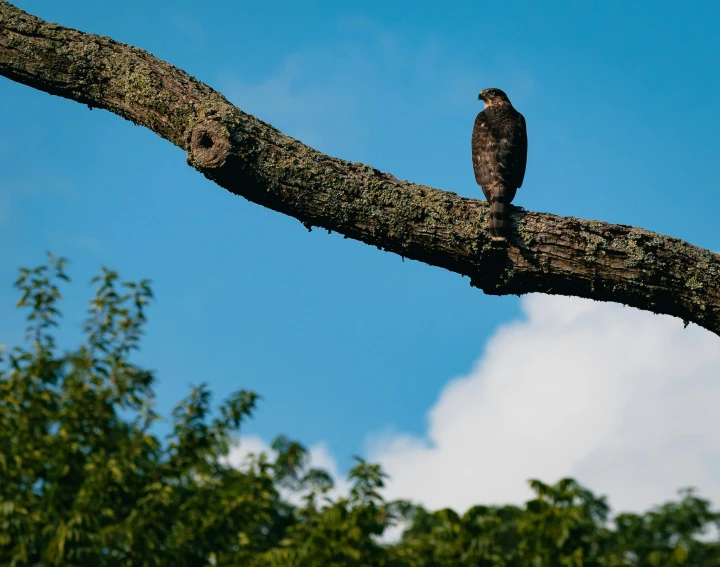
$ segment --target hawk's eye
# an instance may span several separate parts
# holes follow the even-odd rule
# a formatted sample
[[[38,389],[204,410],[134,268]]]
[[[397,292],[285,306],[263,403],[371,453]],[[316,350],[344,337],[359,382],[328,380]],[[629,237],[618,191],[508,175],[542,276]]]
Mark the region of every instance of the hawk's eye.
[[[497,91],[495,89],[491,89],[488,94],[492,95],[490,96],[495,96],[497,95]]]

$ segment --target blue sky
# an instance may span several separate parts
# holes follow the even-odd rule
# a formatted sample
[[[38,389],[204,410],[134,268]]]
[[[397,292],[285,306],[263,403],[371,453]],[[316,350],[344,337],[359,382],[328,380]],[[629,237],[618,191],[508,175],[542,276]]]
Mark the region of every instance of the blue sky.
[[[0,342],[18,344],[23,326],[11,285],[18,267],[41,264],[46,250],[69,257],[74,284],[66,289],[64,337],[68,345],[80,337],[76,322],[92,290],[85,284],[104,264],[128,279],[152,278],[156,296],[139,362],[157,370],[158,409],[166,414],[194,382],[208,381],[218,400],[237,388],[255,389],[263,398],[256,416],[243,432],[266,441],[283,432],[333,456],[342,472],[353,454],[388,455],[377,449],[408,439],[433,446],[432,424],[457,377],[492,384],[490,355],[517,357],[559,328],[572,329],[586,313],[577,303],[547,302],[557,319],[532,319],[549,307],[511,297],[488,297],[470,287],[467,279],[316,230],[310,233],[297,221],[249,203],[212,184],[184,163],[184,153],[151,133],[104,111],[92,110],[0,78]],[[204,6],[192,1],[64,2],[16,0],[18,6],[45,19],[142,47],[223,92],[234,104],[322,151],[352,161],[365,162],[403,178],[470,196],[481,196],[472,174],[468,142],[482,87],[502,87],[528,120],[529,170],[515,203],[528,209],[634,225],[679,237],[706,248],[720,250],[716,213],[720,208],[720,118],[715,110],[720,82],[720,4],[713,2],[456,2],[449,6],[434,2],[236,2]],[[523,332],[518,351],[502,350],[503,336]],[[661,320],[673,338],[677,321],[653,316],[645,319],[648,330]],[[696,328],[698,340],[715,356],[716,338]],[[611,336],[614,328],[603,310],[592,322]],[[481,412],[487,391],[463,411]],[[650,351],[638,361],[639,377],[652,372],[640,363],[656,356]],[[573,372],[602,363],[588,355]],[[569,465],[545,474],[563,474],[583,469]],[[465,430],[464,444],[472,451],[473,430]],[[710,414],[698,431],[719,425]],[[536,473],[517,464],[523,479]],[[497,428],[506,418],[482,426]],[[615,350],[602,356],[623,359]],[[572,415],[562,425],[573,429]]]

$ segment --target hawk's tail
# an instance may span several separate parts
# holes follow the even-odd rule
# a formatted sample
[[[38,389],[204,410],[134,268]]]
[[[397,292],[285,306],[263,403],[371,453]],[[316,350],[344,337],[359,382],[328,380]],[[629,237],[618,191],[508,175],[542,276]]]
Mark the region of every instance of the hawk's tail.
[[[490,198],[489,229],[491,236],[499,238],[505,238],[509,230],[508,208],[509,202],[507,198],[509,193],[506,188],[500,185],[490,186]]]

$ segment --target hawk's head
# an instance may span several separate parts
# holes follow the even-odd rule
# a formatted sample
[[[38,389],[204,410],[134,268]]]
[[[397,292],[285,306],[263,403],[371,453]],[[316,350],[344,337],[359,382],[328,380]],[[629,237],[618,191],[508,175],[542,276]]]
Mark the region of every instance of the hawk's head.
[[[488,88],[480,92],[478,98],[484,102],[486,106],[497,104],[508,103],[510,102],[505,92],[497,88]]]

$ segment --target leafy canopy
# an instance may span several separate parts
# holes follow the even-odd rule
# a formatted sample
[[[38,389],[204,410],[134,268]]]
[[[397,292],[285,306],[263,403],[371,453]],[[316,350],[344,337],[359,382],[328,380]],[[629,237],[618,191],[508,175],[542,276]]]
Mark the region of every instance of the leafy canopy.
[[[60,283],[69,282],[66,259],[49,256],[47,264],[32,269],[22,268],[15,285],[21,294],[17,306],[27,311],[26,344],[0,353],[0,565],[85,565],[89,566],[212,565],[328,567],[563,566],[720,566],[720,542],[704,535],[711,526],[720,527],[720,515],[691,490],[681,491],[681,498],[642,514],[620,514],[610,523],[607,503],[569,478],[552,485],[530,481],[536,497],[523,506],[474,506],[461,515],[449,509],[432,512],[403,501],[388,502],[381,496],[386,476],[381,467],[358,458],[349,475],[349,494],[330,497],[334,482],[326,471],[308,468],[306,449],[283,435],[274,440],[272,454],[252,455],[240,469],[228,460],[242,423],[254,412],[259,396],[241,389],[213,408],[206,384],[195,386],[169,416],[170,433],[160,439],[154,426],[162,418],[153,411],[155,374],[130,362],[139,346],[152,293],[149,281],[120,283],[118,273],[104,268],[91,282],[97,287],[83,324],[84,340],[76,349],[60,352],[54,333],[60,324]],[[404,528],[399,541],[384,544],[380,537],[400,522]]]

